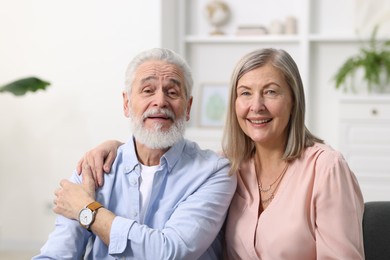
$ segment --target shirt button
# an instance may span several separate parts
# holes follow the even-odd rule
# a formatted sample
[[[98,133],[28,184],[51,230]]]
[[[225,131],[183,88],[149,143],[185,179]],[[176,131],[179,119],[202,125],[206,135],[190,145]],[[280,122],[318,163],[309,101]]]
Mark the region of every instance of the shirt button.
[[[133,218],[137,217],[138,213],[134,211],[133,213],[132,211],[132,216]]]
[[[136,179],[132,179],[130,182],[130,184],[134,186],[138,184],[136,183],[138,183]]]

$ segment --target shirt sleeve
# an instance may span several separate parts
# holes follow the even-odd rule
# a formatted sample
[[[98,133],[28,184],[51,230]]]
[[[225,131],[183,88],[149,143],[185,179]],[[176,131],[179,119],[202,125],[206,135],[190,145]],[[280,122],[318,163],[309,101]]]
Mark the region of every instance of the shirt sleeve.
[[[228,176],[229,165],[225,159],[225,163],[215,168],[213,173],[191,194],[174,208],[171,216],[162,229],[153,229],[131,220],[120,217],[115,218],[111,228],[110,237],[109,254],[114,255],[119,255],[125,252],[129,253],[136,259],[198,259],[210,246],[218,234],[225,219],[227,210],[236,187],[236,176]],[[172,196],[179,196],[179,194],[172,194]],[[153,214],[159,214],[158,210]]]
[[[317,161],[316,171],[318,180],[317,185],[317,194],[314,212],[315,216],[317,259],[364,259],[363,239],[362,230],[362,222],[364,207],[364,201],[357,180],[355,176],[340,153],[334,151],[332,152],[324,152]]]
[[[49,235],[48,239],[40,251],[40,254],[32,258],[33,260],[42,259],[80,259],[84,253],[88,240],[91,235],[91,233],[81,227],[78,221],[69,219],[62,216],[58,215],[55,221],[55,228],[53,232]],[[71,178],[72,182],[80,183],[80,179],[77,174],[74,173]]]

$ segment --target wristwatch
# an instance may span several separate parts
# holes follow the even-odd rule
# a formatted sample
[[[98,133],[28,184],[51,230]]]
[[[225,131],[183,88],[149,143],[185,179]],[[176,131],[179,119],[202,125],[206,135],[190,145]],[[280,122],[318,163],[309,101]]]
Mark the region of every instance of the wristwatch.
[[[99,208],[103,207],[99,202],[93,201],[95,202],[90,203],[80,210],[79,217],[79,223],[85,228],[90,231],[90,227],[94,221],[95,219],[96,213]]]

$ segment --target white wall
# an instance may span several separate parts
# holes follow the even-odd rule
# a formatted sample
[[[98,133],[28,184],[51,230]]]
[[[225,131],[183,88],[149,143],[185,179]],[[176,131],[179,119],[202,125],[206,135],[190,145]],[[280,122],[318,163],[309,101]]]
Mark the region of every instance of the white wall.
[[[129,138],[128,124],[122,113],[122,91],[125,68],[132,57],[141,50],[152,47],[157,47],[161,44],[160,21],[160,0],[139,1],[117,0],[113,1],[101,0],[70,0],[64,1],[42,0],[1,0],[0,5],[0,85],[19,78],[32,75],[38,76],[51,82],[51,86],[48,91],[29,94],[23,97],[15,97],[10,94],[0,94],[0,250],[13,249],[29,249],[38,250],[53,227],[55,214],[51,211],[54,190],[62,178],[68,178],[84,152],[107,138],[114,138],[125,140]]]

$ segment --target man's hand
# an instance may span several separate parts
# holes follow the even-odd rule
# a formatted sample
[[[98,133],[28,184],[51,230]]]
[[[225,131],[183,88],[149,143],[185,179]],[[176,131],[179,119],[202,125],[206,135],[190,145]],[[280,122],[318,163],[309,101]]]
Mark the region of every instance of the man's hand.
[[[82,178],[82,184],[76,184],[64,179],[60,181],[60,187],[55,192],[56,197],[54,201],[55,206],[53,209],[54,212],[70,219],[78,219],[79,212],[82,208],[95,200],[95,184],[90,167],[87,165],[83,167]]]
[[[80,175],[82,170],[85,165],[89,165],[91,168],[94,180],[96,180],[95,185],[96,183],[96,188],[104,184],[104,180],[103,176],[104,172],[108,173],[111,169],[111,165],[112,165],[116,156],[118,147],[123,143],[115,140],[111,140],[102,143],[85,154],[78,163],[76,169]]]

